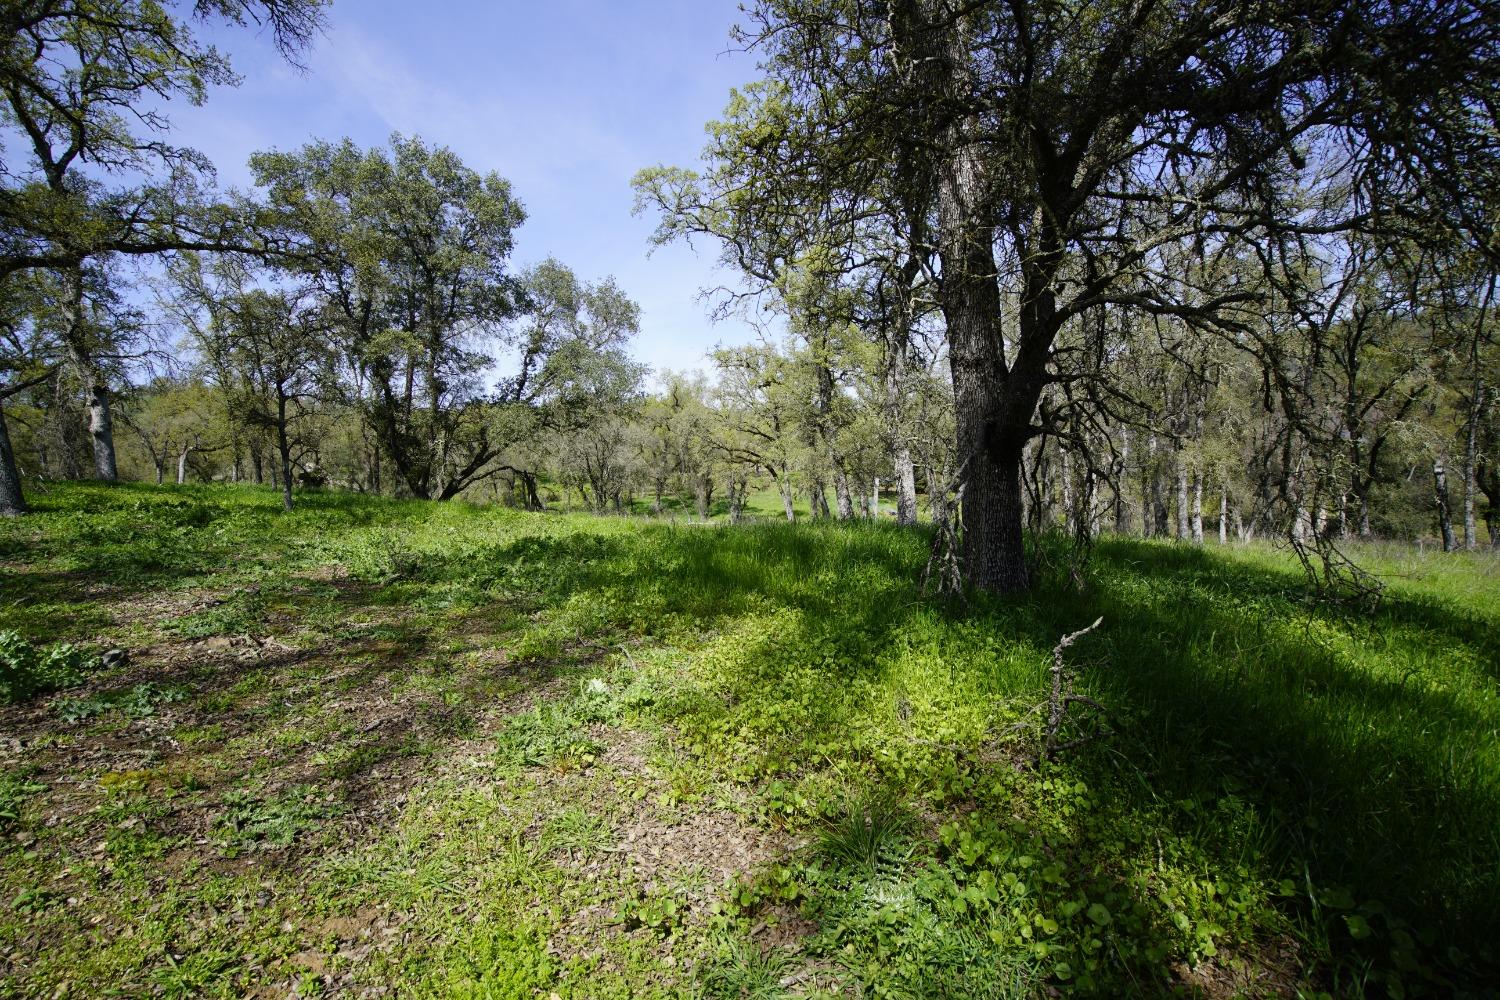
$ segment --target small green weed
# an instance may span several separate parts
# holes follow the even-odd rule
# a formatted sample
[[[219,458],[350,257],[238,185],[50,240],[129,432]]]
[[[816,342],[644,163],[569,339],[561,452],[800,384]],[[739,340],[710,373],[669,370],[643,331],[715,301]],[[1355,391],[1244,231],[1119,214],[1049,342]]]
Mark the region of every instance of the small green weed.
[[[182,701],[186,696],[186,689],[180,686],[143,682],[129,688],[77,698],[62,698],[53,702],[52,708],[65,722],[74,723],[117,711],[132,719],[141,719],[154,716],[159,706]]]
[[[0,774],[0,832],[19,819],[24,803],[32,796],[46,790],[48,786],[31,780],[25,771]]]
[[[306,785],[291,786],[271,798],[264,798],[246,790],[231,790],[223,796],[224,810],[216,827],[221,841],[229,850],[289,846],[300,834],[315,828],[324,820],[343,813],[342,805],[321,796],[315,787]]]
[[[721,945],[715,959],[704,966],[700,976],[703,995],[716,1000],[780,1000],[794,996],[782,983],[796,964],[795,956],[780,948],[763,949],[751,942],[735,938]]]
[[[876,795],[857,802],[824,830],[818,842],[819,853],[833,864],[871,875],[882,862],[899,863],[911,854],[905,839],[914,826],[912,815],[899,803],[889,796]]]

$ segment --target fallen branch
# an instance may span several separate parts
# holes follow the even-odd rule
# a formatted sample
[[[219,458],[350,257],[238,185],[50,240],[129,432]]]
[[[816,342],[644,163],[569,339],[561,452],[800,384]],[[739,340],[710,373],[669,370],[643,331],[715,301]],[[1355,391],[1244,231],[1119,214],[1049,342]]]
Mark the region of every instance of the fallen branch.
[[[1053,663],[1051,669],[1051,691],[1048,703],[1049,710],[1044,743],[1044,758],[1053,761],[1058,754],[1096,740],[1114,735],[1115,729],[1102,728],[1084,736],[1065,742],[1059,742],[1058,737],[1067,708],[1070,704],[1086,704],[1110,719],[1109,711],[1095,699],[1072,692],[1072,679],[1066,673],[1064,651],[1075,642],[1100,626],[1103,621],[1101,617],[1085,628],[1063,636],[1053,649]]]

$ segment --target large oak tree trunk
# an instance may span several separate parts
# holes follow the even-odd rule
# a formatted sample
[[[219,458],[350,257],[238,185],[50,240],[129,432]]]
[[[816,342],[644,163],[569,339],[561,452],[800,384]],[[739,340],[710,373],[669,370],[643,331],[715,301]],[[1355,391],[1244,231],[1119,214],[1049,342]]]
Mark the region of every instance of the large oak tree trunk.
[[[967,466],[963,474],[962,529],[962,560],[966,582],[981,589],[1005,592],[1026,590],[1029,580],[1024,558],[1023,533],[1024,513],[1021,472],[1024,436],[1008,441],[998,440],[995,416],[1000,412],[1004,374],[994,329],[1001,311],[988,245],[967,265],[973,269],[966,276],[958,272],[945,282],[944,295],[955,402],[957,456]]]
[[[109,390],[102,380],[96,380],[90,388],[89,411],[89,429],[92,440],[96,479],[115,482],[118,478]]]

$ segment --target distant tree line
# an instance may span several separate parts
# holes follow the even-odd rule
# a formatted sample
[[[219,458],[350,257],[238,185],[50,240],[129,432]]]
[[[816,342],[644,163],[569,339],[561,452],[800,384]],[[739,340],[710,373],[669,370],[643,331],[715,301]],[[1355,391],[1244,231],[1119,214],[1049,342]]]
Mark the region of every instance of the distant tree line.
[[[0,511],[24,512],[26,482],[60,478],[256,481],[278,485],[289,509],[299,486],[327,485],[395,496],[744,516],[751,493],[770,493],[782,516],[951,520],[966,583],[1002,591],[1027,585],[1022,530],[1117,531],[1195,542],[1281,536],[1326,556],[1344,538],[1431,536],[1445,549],[1496,544],[1500,523],[1500,351],[1494,335],[1497,49],[1500,21],[1481,4],[1222,5],[953,3],[948,0],[767,0],[749,8],[745,40],[762,52],[765,80],[733,95],[697,170],[656,166],[636,177],[637,207],[660,220],[655,240],[709,239],[746,284],[720,308],[774,314],[779,336],[714,351],[708,373],[649,373],[628,354],[640,310],[611,279],[590,284],[553,259],[521,271],[511,261],[524,210],[507,183],[413,137],[365,150],[346,140],[253,157],[253,191],[216,193],[201,155],[176,147],[153,102],[234,80],[221,54],[192,41],[193,18],[265,21],[293,60],[321,23],[316,1],[12,4],[1,73],[7,157],[0,209]]]

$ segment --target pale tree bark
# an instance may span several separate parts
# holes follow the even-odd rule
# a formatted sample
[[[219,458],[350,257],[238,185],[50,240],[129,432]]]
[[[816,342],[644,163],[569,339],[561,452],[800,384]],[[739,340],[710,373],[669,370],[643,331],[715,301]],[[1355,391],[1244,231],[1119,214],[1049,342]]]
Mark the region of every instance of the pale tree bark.
[[[82,270],[75,267],[64,271],[63,336],[70,358],[88,388],[88,428],[92,443],[96,479],[113,482],[118,478],[109,389],[88,342]]]
[[[1189,517],[1189,479],[1187,466],[1179,453],[1176,463],[1176,538],[1180,541],[1188,540],[1190,536]]]
[[[1191,525],[1192,541],[1196,544],[1202,544],[1204,540],[1202,498],[1203,500],[1203,480],[1201,475],[1195,475],[1193,479],[1193,488],[1191,512]]]
[[[1228,491],[1227,487],[1221,490],[1218,523],[1218,541],[1221,546],[1227,543],[1228,521]]]
[[[96,478],[105,481],[116,481],[118,477],[109,388],[97,374],[90,390],[89,413],[89,429],[92,441]]]
[[[1068,448],[1060,448],[1060,480],[1065,532],[1070,536],[1074,535],[1078,530],[1080,522],[1075,504],[1074,488],[1070,456]]]
[[[914,525],[917,520],[917,502],[915,466],[910,448],[903,443],[896,450],[895,461],[897,493],[896,521],[902,525]]]

